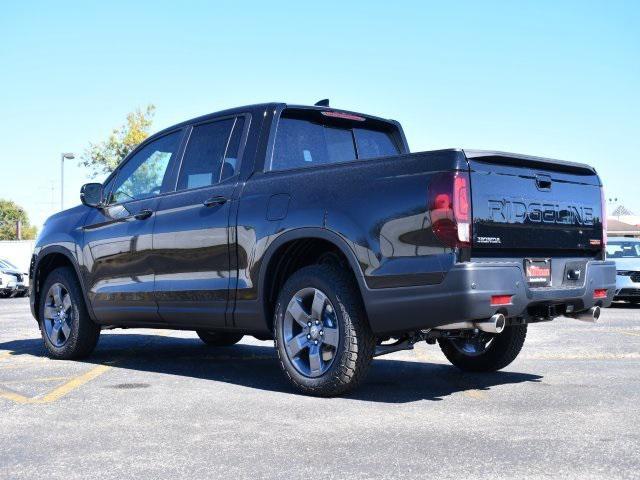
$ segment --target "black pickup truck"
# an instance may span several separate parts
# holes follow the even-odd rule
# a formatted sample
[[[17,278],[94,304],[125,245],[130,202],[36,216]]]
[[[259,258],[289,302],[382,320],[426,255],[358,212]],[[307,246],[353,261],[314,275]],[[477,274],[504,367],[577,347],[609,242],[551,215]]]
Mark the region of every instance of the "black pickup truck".
[[[304,392],[325,396],[343,393],[362,380],[373,356],[411,347],[419,340],[438,344],[451,363],[466,371],[493,371],[513,362],[524,342],[528,324],[565,316],[594,321],[615,294],[615,265],[605,260],[605,224],[601,182],[594,169],[586,165],[502,152],[452,149],[411,154],[401,127],[396,121],[331,108],[327,105],[301,106],[272,103],[232,109],[190,120],[157,133],[138,146],[102,184],[87,184],[81,189],[81,205],[49,217],[38,240],[31,266],[31,307],[49,354],[55,358],[79,358],[93,351],[102,327],[137,327],[194,330],[207,345],[228,347],[249,334],[261,339],[274,338],[280,364],[289,380]]]

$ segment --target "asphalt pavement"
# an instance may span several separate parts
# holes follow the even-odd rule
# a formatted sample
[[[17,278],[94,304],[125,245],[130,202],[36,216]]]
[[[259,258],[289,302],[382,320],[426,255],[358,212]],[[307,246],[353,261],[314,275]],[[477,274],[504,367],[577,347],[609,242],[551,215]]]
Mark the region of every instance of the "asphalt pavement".
[[[247,337],[235,347],[207,348],[194,333],[163,330],[104,330],[95,354],[85,361],[56,361],[47,359],[26,299],[0,299],[0,479],[236,478],[323,479],[482,478],[640,478],[640,308],[625,305],[605,310],[597,325],[566,319],[530,326],[527,340],[519,358],[502,372],[491,374],[463,374],[449,364],[436,346],[420,344],[413,350],[374,359],[367,381],[355,392],[342,398],[321,399],[299,395],[287,384],[276,361],[272,343]]]

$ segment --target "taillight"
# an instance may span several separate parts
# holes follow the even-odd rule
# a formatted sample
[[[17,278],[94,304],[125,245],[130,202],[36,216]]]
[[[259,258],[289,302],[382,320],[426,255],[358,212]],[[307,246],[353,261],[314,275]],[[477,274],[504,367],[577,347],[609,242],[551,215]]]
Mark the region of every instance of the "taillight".
[[[602,299],[607,297],[607,289],[595,289],[594,292],[593,298],[596,299]]]
[[[431,228],[440,241],[445,245],[452,248],[470,247],[471,231],[471,208],[469,175],[465,172],[446,172],[435,176],[429,186],[429,196],[428,205],[431,221]]]
[[[512,295],[495,295],[491,296],[491,306],[509,305],[512,301]]]
[[[601,196],[601,214],[602,220],[601,218],[602,232],[602,241],[603,251],[606,251],[605,248],[607,244],[607,230],[608,228],[607,221],[606,200],[603,187],[602,186],[600,190]]]

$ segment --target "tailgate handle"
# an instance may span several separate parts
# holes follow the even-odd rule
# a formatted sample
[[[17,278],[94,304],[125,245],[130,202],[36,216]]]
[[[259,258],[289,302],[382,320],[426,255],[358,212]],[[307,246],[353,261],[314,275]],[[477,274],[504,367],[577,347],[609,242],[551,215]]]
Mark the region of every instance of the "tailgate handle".
[[[536,185],[539,190],[550,190],[552,185],[552,181],[550,176],[548,175],[540,174],[536,174],[535,178],[536,182]]]

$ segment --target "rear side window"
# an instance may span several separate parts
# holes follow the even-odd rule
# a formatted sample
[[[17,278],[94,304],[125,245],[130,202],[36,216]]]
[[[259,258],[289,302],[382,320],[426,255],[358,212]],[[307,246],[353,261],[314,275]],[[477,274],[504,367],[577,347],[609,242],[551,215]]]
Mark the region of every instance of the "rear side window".
[[[221,173],[220,182],[235,175],[238,171],[238,158],[242,136],[244,129],[244,117],[238,117],[235,122],[230,140],[226,151]]]
[[[195,126],[192,131],[185,151],[178,179],[177,190],[191,189],[213,185],[219,182],[223,164],[223,160],[227,147],[234,123],[234,119],[229,119]]]
[[[329,124],[298,118],[289,118],[283,115],[278,123],[271,166],[271,170],[285,170],[317,165],[345,162],[357,159],[365,159],[398,154],[399,150],[389,132],[365,128],[354,128],[349,124],[342,121],[340,125]]]

